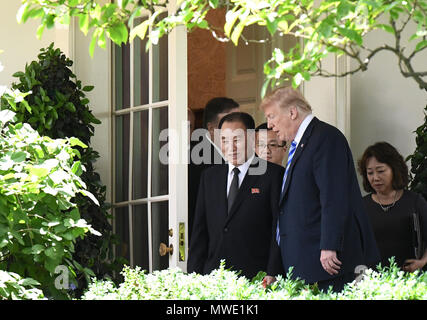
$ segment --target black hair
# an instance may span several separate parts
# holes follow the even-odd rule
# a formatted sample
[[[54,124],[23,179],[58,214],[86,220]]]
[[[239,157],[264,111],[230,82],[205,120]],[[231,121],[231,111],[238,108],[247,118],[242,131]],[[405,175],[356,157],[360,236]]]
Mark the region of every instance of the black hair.
[[[220,130],[224,122],[240,122],[244,124],[247,130],[248,129],[255,129],[255,122],[253,118],[250,114],[243,112],[235,112],[228,114],[221,119],[219,123],[218,127]]]
[[[259,132],[261,130],[267,130],[269,131],[273,129],[271,128],[269,128],[267,123],[266,122],[261,124],[255,128],[255,132]],[[279,141],[279,146],[284,147],[286,146],[286,141]]]
[[[206,130],[208,122],[216,122],[218,114],[230,111],[232,109],[239,107],[239,104],[231,98],[223,97],[215,97],[208,101],[204,109],[203,116],[203,126]]]
[[[363,186],[366,191],[375,193],[375,190],[371,186],[367,177],[367,167],[366,169],[367,162],[371,157],[375,157],[378,162],[386,164],[391,167],[393,173],[392,186],[394,190],[405,189],[407,186],[409,181],[408,168],[406,164],[402,155],[390,144],[386,142],[377,142],[377,143],[368,147],[365,151],[361,158],[358,162],[358,166],[359,172],[363,178]]]

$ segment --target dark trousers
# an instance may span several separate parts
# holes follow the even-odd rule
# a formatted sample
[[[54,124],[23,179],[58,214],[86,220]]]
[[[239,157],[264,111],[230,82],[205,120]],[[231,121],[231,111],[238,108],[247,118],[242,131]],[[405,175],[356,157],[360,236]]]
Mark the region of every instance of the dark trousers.
[[[351,273],[347,273],[338,277],[322,281],[317,282],[318,288],[326,293],[331,285],[332,287],[333,292],[341,292],[343,289],[345,284],[349,283],[355,280],[355,275],[352,271]]]

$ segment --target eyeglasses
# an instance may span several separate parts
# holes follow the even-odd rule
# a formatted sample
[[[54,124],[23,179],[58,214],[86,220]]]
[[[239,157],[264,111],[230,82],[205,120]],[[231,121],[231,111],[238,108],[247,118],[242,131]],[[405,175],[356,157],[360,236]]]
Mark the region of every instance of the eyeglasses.
[[[258,144],[258,143],[256,144],[259,149],[266,149],[264,148],[274,149],[282,147],[284,147],[287,145],[285,144],[281,145],[277,143],[262,144],[264,143]]]

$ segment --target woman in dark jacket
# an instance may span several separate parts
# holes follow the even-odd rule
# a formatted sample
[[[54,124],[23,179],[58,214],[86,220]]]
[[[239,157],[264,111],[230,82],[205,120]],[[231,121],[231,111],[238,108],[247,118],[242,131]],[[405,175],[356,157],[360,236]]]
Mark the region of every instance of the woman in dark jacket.
[[[427,252],[425,244],[427,237],[427,202],[421,195],[407,190],[408,180],[408,169],[403,158],[393,146],[386,142],[379,142],[367,148],[358,163],[359,171],[363,178],[364,190],[370,193],[364,197],[365,206],[373,227],[376,240],[381,256],[381,265],[388,265],[389,258],[394,256],[397,264],[405,271],[412,272],[418,269],[422,269],[427,263]],[[418,219],[420,231],[417,238],[414,222]]]

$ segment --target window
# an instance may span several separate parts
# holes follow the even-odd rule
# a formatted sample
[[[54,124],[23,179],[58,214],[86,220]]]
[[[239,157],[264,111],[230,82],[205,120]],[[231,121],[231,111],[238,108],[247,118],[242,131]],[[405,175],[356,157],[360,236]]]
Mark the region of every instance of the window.
[[[169,226],[169,166],[161,162],[159,156],[162,147],[168,148],[167,141],[159,141],[160,133],[169,127],[168,67],[168,36],[163,36],[156,46],[152,46],[148,52],[145,50],[146,42],[137,38],[130,44],[122,45],[122,47],[113,46],[113,135],[114,139],[113,174],[113,198],[114,230],[122,242],[116,248],[116,255],[126,258],[132,266],[139,266],[149,272],[169,267],[168,256],[159,256],[158,249],[161,242],[169,244],[168,230]],[[136,20],[136,25],[141,22]]]

